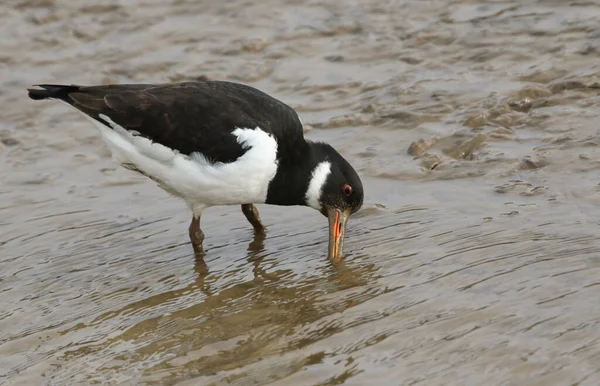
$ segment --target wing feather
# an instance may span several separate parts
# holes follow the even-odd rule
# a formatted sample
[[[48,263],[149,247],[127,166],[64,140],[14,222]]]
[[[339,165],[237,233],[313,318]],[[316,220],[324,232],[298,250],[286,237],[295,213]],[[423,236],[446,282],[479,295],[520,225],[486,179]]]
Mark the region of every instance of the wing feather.
[[[295,111],[284,103],[252,87],[236,83],[220,81],[200,81],[183,83],[152,85],[148,84],[88,86],[71,86],[41,85],[47,95],[41,90],[30,90],[30,96],[35,99],[54,98],[61,99],[95,119],[105,122],[98,117],[103,114],[122,127],[149,139],[187,155],[198,152],[212,162],[232,162],[245,153],[232,133],[237,128],[259,128],[274,136],[278,143],[278,155],[281,160],[291,159],[298,155],[306,144],[301,123]]]

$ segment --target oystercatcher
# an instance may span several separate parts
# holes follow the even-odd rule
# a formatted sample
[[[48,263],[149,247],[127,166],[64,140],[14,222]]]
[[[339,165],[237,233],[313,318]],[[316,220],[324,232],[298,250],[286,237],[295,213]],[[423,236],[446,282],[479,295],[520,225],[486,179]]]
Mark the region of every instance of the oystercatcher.
[[[348,217],[361,208],[363,200],[362,182],[353,167],[329,144],[304,140],[302,125],[297,114],[291,107],[255,88],[232,82],[209,80],[167,84],[118,84],[89,86],[44,84],[28,90],[30,98],[35,100],[52,99],[64,102],[81,112],[96,125],[117,163],[150,178],[169,193],[184,200],[193,214],[188,233],[195,252],[202,255],[204,235],[200,227],[200,217],[205,208],[222,205],[241,205],[243,213],[257,232],[263,232],[264,228],[254,204],[259,203],[286,206],[298,205],[312,207],[329,218],[329,238],[328,257],[335,262],[343,260],[343,243]]]

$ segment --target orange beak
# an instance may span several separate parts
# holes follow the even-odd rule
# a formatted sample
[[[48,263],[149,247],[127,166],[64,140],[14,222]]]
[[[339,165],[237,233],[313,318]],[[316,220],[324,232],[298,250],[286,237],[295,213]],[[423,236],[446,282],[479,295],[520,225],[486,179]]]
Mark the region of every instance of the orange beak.
[[[346,225],[350,215],[351,211],[350,209],[342,210],[335,208],[327,208],[327,214],[329,221],[329,239],[328,258],[335,263],[340,263],[343,259],[343,247],[346,228]]]

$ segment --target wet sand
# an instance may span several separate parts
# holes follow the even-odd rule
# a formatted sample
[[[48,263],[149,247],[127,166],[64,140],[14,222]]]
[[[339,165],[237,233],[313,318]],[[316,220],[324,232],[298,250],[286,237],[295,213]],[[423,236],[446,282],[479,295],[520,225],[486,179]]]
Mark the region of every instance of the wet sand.
[[[350,1],[173,2],[129,0],[94,6],[81,2],[10,0],[0,5],[0,267],[0,384],[13,385],[368,385],[596,385],[600,383],[600,135],[600,5],[590,1]],[[258,206],[269,233],[264,240],[256,239],[238,207],[212,208],[202,217],[208,255],[204,261],[195,260],[186,234],[190,216],[184,205],[143,177],[116,166],[93,126],[62,104],[29,101],[24,88],[43,81],[80,84],[183,81],[204,76],[252,84],[298,109],[309,139],[328,141],[347,157],[363,178],[366,192],[364,208],[350,219],[345,264],[333,267],[326,259],[327,221],[312,209]]]

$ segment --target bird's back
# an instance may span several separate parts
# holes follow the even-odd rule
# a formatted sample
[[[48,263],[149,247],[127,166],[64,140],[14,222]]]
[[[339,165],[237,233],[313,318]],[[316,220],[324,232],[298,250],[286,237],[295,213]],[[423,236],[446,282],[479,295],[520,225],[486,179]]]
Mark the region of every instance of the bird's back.
[[[295,111],[284,103],[255,88],[237,83],[222,81],[197,81],[171,84],[121,84],[90,86],[64,85],[40,85],[41,89],[29,89],[29,96],[33,99],[60,99],[96,120],[103,114],[125,129],[187,155],[197,152],[201,153],[208,159],[215,162],[232,162],[246,152],[231,134],[237,128],[258,128],[276,137],[281,157],[293,156],[295,149],[304,143],[302,125]]]

